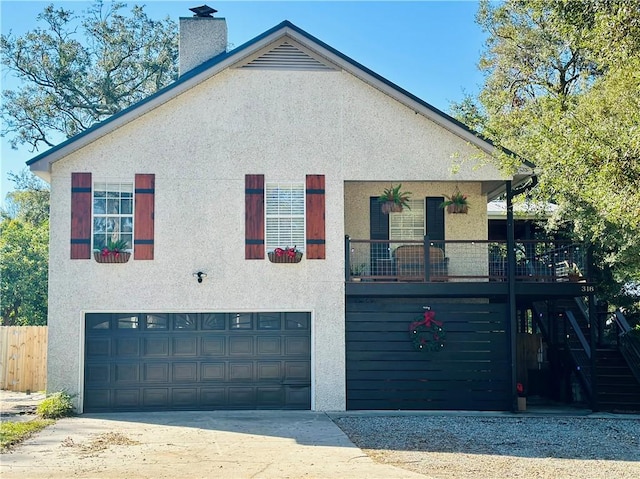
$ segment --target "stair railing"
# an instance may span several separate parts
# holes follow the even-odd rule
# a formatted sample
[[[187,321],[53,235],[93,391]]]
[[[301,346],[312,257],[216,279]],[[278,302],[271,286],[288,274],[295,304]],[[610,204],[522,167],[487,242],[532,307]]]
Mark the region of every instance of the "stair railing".
[[[575,335],[578,339],[583,350],[573,350],[569,347],[569,352],[576,365],[576,372],[584,387],[589,397],[593,398],[592,381],[591,375],[593,374],[590,361],[592,352],[589,343],[585,337],[572,311],[566,309],[565,314],[572,328]]]
[[[635,377],[640,383],[640,336],[635,334],[621,311],[616,310],[613,314],[616,323],[621,332],[619,336],[619,350],[627,362]]]

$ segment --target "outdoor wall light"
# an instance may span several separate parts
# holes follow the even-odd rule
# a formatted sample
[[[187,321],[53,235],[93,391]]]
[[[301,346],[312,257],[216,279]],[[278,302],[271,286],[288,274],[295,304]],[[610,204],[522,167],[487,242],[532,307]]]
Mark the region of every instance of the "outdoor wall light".
[[[207,277],[207,274],[201,271],[199,271],[194,273],[193,272],[193,276],[197,278],[197,282],[200,283],[202,283],[203,279]]]

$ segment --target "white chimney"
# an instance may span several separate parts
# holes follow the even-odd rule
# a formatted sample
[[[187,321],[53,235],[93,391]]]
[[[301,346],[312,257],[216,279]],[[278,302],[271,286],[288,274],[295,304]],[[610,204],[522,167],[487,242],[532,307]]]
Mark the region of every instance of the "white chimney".
[[[181,76],[206,61],[226,51],[227,43],[227,27],[225,18],[214,18],[213,14],[216,10],[207,6],[207,5],[191,8],[194,13],[194,17],[180,17],[179,22],[180,33],[179,42],[179,75]]]

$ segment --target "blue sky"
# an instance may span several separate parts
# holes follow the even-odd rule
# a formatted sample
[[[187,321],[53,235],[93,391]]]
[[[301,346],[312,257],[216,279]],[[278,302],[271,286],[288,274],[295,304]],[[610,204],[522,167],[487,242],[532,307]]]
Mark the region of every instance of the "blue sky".
[[[474,20],[479,2],[472,0],[412,1],[245,1],[183,0],[168,1],[148,0],[144,1],[128,1],[127,5],[144,4],[148,15],[153,18],[169,17],[177,21],[180,16],[191,16],[190,8],[205,3],[218,10],[216,17],[226,17],[230,43],[237,47],[284,20],[288,20],[309,33],[441,110],[448,111],[451,102],[461,100],[465,93],[474,94],[479,91],[483,78],[477,67],[485,36]],[[0,25],[3,34],[21,35],[37,26],[36,16],[50,3],[80,12],[86,9],[92,2],[81,1],[49,2],[0,0]],[[5,194],[13,186],[7,179],[7,173],[21,171],[27,160],[40,152],[30,152],[26,145],[16,151],[9,147],[7,140],[2,138],[0,199],[4,200]],[[15,87],[15,82],[4,70],[0,76],[3,89]]]

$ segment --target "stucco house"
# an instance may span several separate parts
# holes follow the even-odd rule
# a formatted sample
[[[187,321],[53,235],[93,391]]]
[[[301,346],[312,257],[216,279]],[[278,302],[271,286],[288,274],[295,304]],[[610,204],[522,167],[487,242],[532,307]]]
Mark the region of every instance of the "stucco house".
[[[48,388],[74,393],[79,412],[233,408],[337,410],[354,409],[453,409],[508,410],[516,406],[516,382],[527,381],[518,371],[517,335],[531,329],[531,313],[537,323],[551,325],[559,309],[549,309],[548,299],[590,298],[593,292],[582,245],[526,244],[519,248],[488,239],[487,202],[506,192],[509,199],[534,173],[529,164],[507,178],[490,160],[495,147],[460,123],[287,21],[227,53],[226,22],[206,12],[180,19],[180,77],[175,83],[29,161],[32,170],[51,184]],[[382,213],[378,199],[385,188],[401,184],[412,196],[403,212]],[[465,214],[449,214],[440,204],[455,190],[465,194],[470,207]],[[582,282],[569,282],[565,265],[581,268]],[[116,239],[125,242],[119,255],[103,249]],[[297,249],[302,255],[282,253],[287,247]],[[550,326],[549,335],[567,333]]]

